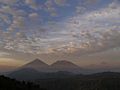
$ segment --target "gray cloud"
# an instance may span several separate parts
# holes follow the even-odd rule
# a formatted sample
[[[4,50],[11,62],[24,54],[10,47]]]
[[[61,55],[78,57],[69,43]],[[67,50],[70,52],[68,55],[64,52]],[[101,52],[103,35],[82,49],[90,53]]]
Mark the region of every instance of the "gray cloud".
[[[18,0],[0,0],[0,2],[6,4],[10,5],[16,2]]]
[[[54,2],[58,5],[62,6],[67,5],[67,1],[69,0],[54,0]]]
[[[3,48],[10,50],[22,52],[27,53],[37,54],[46,53],[64,53],[76,55],[82,55],[101,51],[110,49],[111,48],[119,47],[120,45],[120,40],[119,42],[120,36],[120,26],[119,28],[120,21],[119,23],[120,15],[120,8],[118,3],[112,2],[112,3],[105,7],[106,8],[101,8],[100,10],[87,13],[81,15],[80,13],[66,20],[56,23],[51,24],[49,23],[44,26],[37,25],[33,24],[36,22],[31,23],[27,23],[32,26],[27,27],[27,25],[25,22],[26,19],[25,16],[29,16],[29,18],[33,20],[38,19],[39,14],[34,12],[28,14],[26,13],[22,10],[15,10],[10,6],[3,6],[0,10],[2,12],[11,14],[13,17],[11,24],[8,28],[6,32],[1,30],[1,34],[0,38],[2,45]],[[48,0],[45,4],[45,8],[50,12],[56,12],[52,0]],[[31,0],[27,0],[26,3],[32,5],[33,1]],[[66,3],[66,1],[62,2],[58,0],[59,1],[54,1],[61,4]],[[19,28],[20,30],[16,32],[16,28]],[[5,17],[5,22],[7,19],[7,17]]]

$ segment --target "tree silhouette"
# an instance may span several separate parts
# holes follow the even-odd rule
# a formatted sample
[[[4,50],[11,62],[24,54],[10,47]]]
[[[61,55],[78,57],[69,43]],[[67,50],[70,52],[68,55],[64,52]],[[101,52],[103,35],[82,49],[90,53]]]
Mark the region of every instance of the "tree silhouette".
[[[10,78],[4,76],[0,76],[0,90],[47,90],[39,87],[41,86],[35,84],[31,82],[27,82],[23,81],[21,82],[14,79],[10,79]]]

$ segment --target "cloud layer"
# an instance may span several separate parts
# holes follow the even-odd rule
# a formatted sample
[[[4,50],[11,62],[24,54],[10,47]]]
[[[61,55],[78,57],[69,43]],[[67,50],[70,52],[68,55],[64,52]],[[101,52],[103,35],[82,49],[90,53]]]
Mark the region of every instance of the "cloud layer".
[[[75,55],[83,55],[92,53],[99,52],[113,48],[119,47],[120,45],[120,4],[118,0],[114,0],[110,2],[106,3],[106,5],[105,6],[97,7],[97,5],[95,11],[92,6],[93,4],[96,5],[100,3],[100,0],[87,0],[86,2],[83,0],[75,0],[75,5],[72,5],[72,0],[71,1],[67,0],[45,0],[47,1],[41,0],[41,2],[34,0],[0,0],[0,6],[1,4],[0,11],[0,48],[2,49],[20,52],[25,53],[38,54],[48,53],[46,54],[53,53],[65,53]],[[71,14],[63,16],[65,14],[61,11],[64,10],[66,9],[66,12],[71,13]],[[71,8],[72,11],[69,11],[68,8]],[[1,55],[5,54],[6,53],[1,53]]]

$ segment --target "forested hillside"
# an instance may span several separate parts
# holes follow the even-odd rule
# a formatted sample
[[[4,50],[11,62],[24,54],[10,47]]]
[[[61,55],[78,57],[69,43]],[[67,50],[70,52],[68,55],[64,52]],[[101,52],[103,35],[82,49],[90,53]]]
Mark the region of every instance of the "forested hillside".
[[[21,82],[14,79],[12,79],[2,76],[0,76],[0,90],[47,90],[45,89],[40,88],[40,86],[32,83],[30,82],[25,82],[23,81]]]

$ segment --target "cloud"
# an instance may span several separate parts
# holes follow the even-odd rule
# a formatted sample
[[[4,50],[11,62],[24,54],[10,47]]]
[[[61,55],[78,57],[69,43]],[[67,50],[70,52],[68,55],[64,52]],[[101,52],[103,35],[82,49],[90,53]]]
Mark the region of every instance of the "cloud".
[[[98,10],[95,10],[80,14],[85,11],[84,10],[86,8],[80,7],[76,8],[78,9],[78,13],[73,16],[69,17],[69,18],[59,22],[49,23],[45,23],[44,25],[40,25],[40,23],[37,23],[37,20],[41,19],[39,14],[33,10],[29,12],[25,12],[24,10],[20,9],[16,9],[10,6],[4,6],[0,8],[0,12],[1,16],[4,20],[6,22],[10,22],[9,26],[8,26],[6,31],[1,30],[2,35],[0,36],[3,49],[4,48],[10,50],[19,51],[19,52],[36,54],[47,53],[64,53],[76,55],[81,55],[102,51],[107,50],[111,48],[119,47],[120,43],[119,38],[120,40],[120,25],[119,27],[120,21],[119,23],[120,15],[120,7],[118,3],[112,2],[112,3],[105,7]],[[45,1],[44,9],[46,10],[52,14],[52,13],[56,13],[56,9],[54,6],[54,1],[50,0]],[[34,1],[28,0],[26,0],[26,3],[31,5]],[[66,1],[60,1],[58,0],[57,3],[66,3]],[[11,18],[8,17],[3,14],[3,13],[11,15]],[[83,10],[82,12],[80,8],[84,9]],[[9,21],[10,18],[11,20]]]
[[[62,6],[66,5],[68,0],[54,0],[54,2],[58,5]]]
[[[85,7],[80,6],[76,6],[76,12],[77,14],[81,14],[85,13],[86,9]]]
[[[119,18],[120,17],[120,13],[119,8],[120,10],[119,4],[117,4],[114,2],[112,2],[112,3],[108,5],[108,7],[104,9],[104,8],[98,11],[95,11],[89,14],[87,17],[88,20],[100,20],[101,19],[102,20],[106,19],[110,19],[114,18],[112,19]]]
[[[11,27],[22,28],[25,24],[25,18],[20,16],[16,17],[17,16],[12,17],[15,18],[13,20],[13,24],[12,22]]]
[[[4,52],[0,52],[0,57],[8,56],[9,54],[10,53]]]
[[[0,13],[0,17],[3,21],[4,22],[8,24],[12,23],[11,22],[8,16]]]
[[[90,12],[91,13],[86,13],[82,15],[80,14],[76,15],[68,20],[66,24],[66,26],[69,28],[66,30],[72,31],[71,35],[75,38],[73,42],[75,46],[73,47],[76,49],[74,53],[85,54],[94,52],[103,51],[112,48],[119,47],[120,44],[119,39],[120,33],[120,29],[119,25],[120,23],[119,21],[120,17],[120,13],[119,8],[120,10],[119,4],[113,2],[110,4],[105,8],[103,8],[99,10]]]
[[[52,0],[47,0],[45,3],[45,7],[44,7],[46,11],[50,13],[51,16],[56,16],[57,14],[56,9]]]
[[[16,0],[0,0],[1,3],[8,4],[9,5],[14,3],[18,1]]]
[[[88,5],[89,4],[94,4],[98,2],[100,0],[87,0],[84,2]]]
[[[28,17],[34,18],[38,17],[38,14],[36,13],[32,13],[28,15],[30,16]]]
[[[31,8],[36,9],[37,9],[38,6],[36,0],[25,0],[25,3],[29,5]]]
[[[40,15],[37,14],[39,13],[31,13],[30,12],[29,17],[32,22],[39,21],[40,21],[41,17],[40,19]]]
[[[0,9],[0,16],[3,20],[5,22],[2,22],[2,23],[6,22],[4,23],[8,25],[7,28],[8,26],[7,30],[11,29],[10,30],[12,29],[21,28],[24,26],[25,19],[24,21],[25,17],[26,15],[27,17],[27,13],[23,10],[19,9],[16,9],[11,6],[7,5],[3,5]]]

